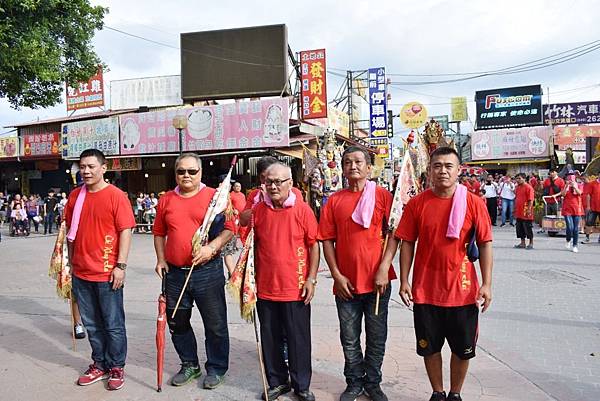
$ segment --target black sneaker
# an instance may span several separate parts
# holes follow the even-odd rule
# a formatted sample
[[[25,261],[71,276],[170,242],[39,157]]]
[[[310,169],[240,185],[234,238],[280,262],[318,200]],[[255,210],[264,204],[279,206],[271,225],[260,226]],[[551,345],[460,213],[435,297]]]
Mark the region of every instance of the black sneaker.
[[[377,387],[369,388],[365,388],[365,393],[370,397],[372,401],[388,401],[388,397],[386,395],[382,390],[380,386],[375,386]]]
[[[430,401],[445,401],[447,400],[445,391],[440,392],[434,391],[433,392],[429,400]]]
[[[291,388],[289,383],[285,383],[287,384],[278,385],[280,386],[270,387],[267,391],[267,393],[269,401],[276,400],[278,397],[291,391]],[[262,400],[266,400],[267,398],[263,392],[262,396]]]
[[[356,401],[357,398],[363,393],[363,389],[362,386],[354,385],[348,385],[345,390],[340,396],[339,401]]]
[[[200,367],[189,362],[182,363],[180,371],[172,378],[171,383],[174,386],[182,386],[201,376],[202,373]]]
[[[295,393],[299,399],[299,400],[304,401],[315,401],[315,397],[313,393],[309,390],[305,390],[303,391],[295,392]]]
[[[447,397],[446,400],[449,401],[462,401],[462,399],[459,393],[449,392]]]
[[[224,379],[224,375],[220,375],[208,374],[207,375],[204,380],[203,384],[203,388],[206,389],[214,389],[223,383]]]

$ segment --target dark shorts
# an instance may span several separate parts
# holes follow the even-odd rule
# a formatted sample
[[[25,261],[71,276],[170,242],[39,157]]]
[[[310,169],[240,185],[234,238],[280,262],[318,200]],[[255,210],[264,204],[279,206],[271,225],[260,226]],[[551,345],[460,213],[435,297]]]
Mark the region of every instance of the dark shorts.
[[[586,214],[585,223],[586,226],[591,227],[595,226],[597,220],[600,216],[600,212],[596,211],[589,210]]]
[[[424,357],[440,352],[446,339],[453,354],[463,360],[472,359],[475,355],[475,351],[478,334],[478,317],[479,311],[476,304],[454,307],[443,307],[426,304],[414,304],[414,322],[417,345],[416,343],[417,354]]]
[[[525,220],[517,218],[516,221],[516,234],[517,238],[523,239],[527,238],[528,239],[533,239],[533,230],[532,226],[533,222],[529,220]]]

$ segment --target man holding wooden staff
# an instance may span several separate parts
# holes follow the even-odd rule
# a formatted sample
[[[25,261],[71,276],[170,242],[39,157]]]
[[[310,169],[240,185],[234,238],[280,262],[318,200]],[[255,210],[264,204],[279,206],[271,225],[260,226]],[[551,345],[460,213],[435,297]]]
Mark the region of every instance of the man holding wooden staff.
[[[340,326],[340,337],[345,359],[344,374],[346,378],[347,387],[340,397],[340,401],[355,401],[364,391],[373,401],[384,401],[388,399],[381,389],[380,385],[382,378],[381,370],[387,336],[387,320],[390,291],[389,280],[397,278],[391,265],[378,270],[383,250],[383,225],[389,215],[392,202],[391,194],[368,179],[372,169],[371,156],[365,149],[350,145],[344,152],[342,158],[343,172],[349,183],[349,188],[339,191],[329,198],[321,214],[318,237],[323,243],[324,254],[334,280],[334,291]],[[363,316],[365,321],[366,341],[366,351],[362,353],[360,336]],[[376,313],[376,294],[379,290],[380,296],[378,315]]]
[[[160,197],[153,229],[155,250],[157,256],[156,273],[162,278],[166,273],[166,290],[168,323],[173,343],[181,361],[181,369],[173,378],[171,383],[175,386],[185,385],[201,375],[198,358],[196,338],[190,322],[193,303],[198,307],[204,324],[207,360],[205,364],[206,375],[202,386],[207,389],[214,389],[222,383],[229,364],[229,341],[225,295],[224,289],[225,281],[222,259],[218,254],[221,249],[233,235],[234,227],[233,221],[226,221],[223,214],[218,215],[211,227],[208,243],[201,246],[195,255],[192,249],[192,239],[198,227],[202,224],[215,190],[201,183],[202,167],[200,156],[192,153],[184,153],[177,158],[175,165],[177,188]],[[183,287],[191,266],[195,266],[188,284],[183,293],[179,307],[173,317],[174,309]]]

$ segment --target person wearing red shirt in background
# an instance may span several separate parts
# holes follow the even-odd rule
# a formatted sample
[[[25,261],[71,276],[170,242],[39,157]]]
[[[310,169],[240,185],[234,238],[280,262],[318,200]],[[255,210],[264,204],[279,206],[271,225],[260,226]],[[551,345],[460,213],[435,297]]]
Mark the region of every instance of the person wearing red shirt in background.
[[[318,239],[323,242],[323,251],[334,281],[334,291],[340,326],[340,335],[345,361],[344,371],[347,387],[340,397],[340,401],[356,400],[364,390],[373,401],[388,400],[380,386],[382,379],[381,369],[387,337],[388,304],[391,291],[388,281],[396,278],[392,265],[379,267],[383,249],[382,228],[390,213],[392,196],[388,191],[368,181],[372,168],[371,155],[364,149],[351,145],[342,154],[342,166],[344,175],[348,181],[349,187],[339,191],[331,196],[322,211],[319,226]],[[361,327],[364,315],[366,346],[364,356],[361,347]],[[379,314],[375,316],[376,291],[380,292]]]
[[[473,189],[471,183],[469,179],[466,175],[460,177],[460,183],[466,187],[469,192],[473,192]]]
[[[225,294],[224,288],[225,282],[222,258],[218,255],[219,251],[231,238],[235,229],[234,221],[225,221],[224,213],[218,214],[211,226],[208,237],[208,243],[201,246],[197,253],[193,254],[192,241],[195,232],[202,224],[210,203],[216,190],[201,183],[202,173],[202,165],[200,157],[193,153],[184,153],[175,160],[175,175],[177,186],[175,190],[169,191],[160,198],[153,228],[154,244],[157,260],[155,271],[162,280],[164,274],[167,306],[167,319],[173,343],[181,362],[181,369],[172,379],[171,384],[175,386],[183,386],[201,375],[198,358],[196,338],[190,322],[193,304],[199,309],[204,328],[207,360],[205,364],[206,374],[203,384],[204,389],[214,389],[222,383],[229,366],[229,340]],[[195,266],[174,318],[173,312],[191,266]]]
[[[583,193],[586,216],[585,229],[586,238],[584,242],[590,242],[590,235],[592,232],[597,220],[600,216],[600,181],[597,179],[593,180],[587,175],[583,177],[584,181],[584,188]],[[597,241],[600,243],[600,236]]]
[[[314,295],[320,258],[319,245],[316,239],[317,231],[317,221],[311,209],[306,203],[299,200],[291,189],[293,184],[290,168],[280,163],[276,163],[267,168],[265,181],[266,195],[264,201],[258,204],[253,211],[255,242],[255,259],[257,300],[257,311],[259,317],[265,370],[269,386],[267,393],[269,400],[274,400],[292,389],[301,401],[314,401],[315,397],[309,389],[312,375],[311,360],[311,326],[310,322],[311,310],[310,303]],[[282,350],[285,341],[289,350],[289,368],[285,362]],[[263,393],[263,400],[267,398]]]
[[[577,181],[575,171],[569,170],[566,177],[567,183],[561,191],[561,195],[563,196],[562,211],[562,215],[565,219],[566,227],[566,248],[571,249],[573,253],[578,253],[578,245],[579,225],[581,217],[584,213],[582,194],[583,194],[583,185],[580,185]]]
[[[224,247],[222,251],[223,258],[229,275],[232,273],[235,267],[235,263],[233,255],[239,251],[238,243],[238,239],[241,235],[241,229],[239,225],[239,215],[245,208],[246,202],[246,198],[241,192],[241,183],[235,182],[232,186],[232,190],[230,193],[230,199],[232,204],[235,222],[235,228],[236,230],[234,234]]]
[[[470,191],[475,194],[479,196],[480,194],[481,185],[478,179],[475,175],[471,175],[471,176],[468,181],[469,181],[470,187]]]
[[[526,177],[524,173],[518,173],[516,176],[517,185],[515,189],[515,206],[514,213],[516,220],[516,236],[522,241],[513,247],[517,248],[533,249],[533,203],[535,195],[533,187],[526,182]],[[526,246],[526,237],[530,241]]]
[[[544,181],[543,186],[543,196],[557,195],[561,193],[561,192],[565,186],[564,180],[558,176],[556,169],[551,169],[549,173],[549,177]],[[547,208],[546,215],[557,215],[558,207],[558,203],[557,199],[555,197],[546,199]]]
[[[401,277],[400,296],[407,307],[413,302],[414,322],[418,354],[424,357],[425,366],[433,391],[430,401],[461,401],[460,393],[469,367],[469,359],[474,357],[478,331],[478,301],[483,303],[483,313],[489,307],[492,297],[492,233],[486,206],[472,193],[465,193],[466,211],[462,227],[456,239],[449,236],[448,225],[457,185],[459,169],[459,156],[453,148],[442,147],[433,152],[430,159],[429,173],[433,188],[423,192],[410,200],[405,207],[394,238],[390,239],[382,265],[392,262],[399,240],[402,240],[400,258]],[[446,398],[443,382],[441,349],[447,339],[452,353],[450,365],[451,376],[449,393]],[[482,283],[480,288],[474,264],[467,258],[467,246],[474,235],[478,246]],[[414,257],[414,268],[411,285],[408,280]]]
[[[108,390],[119,390],[124,384],[124,368],[127,351],[127,342],[123,301],[123,287],[125,280],[125,272],[133,229],[136,225],[131,206],[125,193],[118,188],[104,181],[107,164],[104,154],[96,149],[86,149],[80,155],[79,168],[84,184],[72,192],[65,207],[65,218],[68,229],[68,250],[72,273],[73,294],[77,300],[82,321],[86,328],[92,351],[93,362],[85,373],[79,378],[77,383],[82,386],[89,385],[108,377]]]

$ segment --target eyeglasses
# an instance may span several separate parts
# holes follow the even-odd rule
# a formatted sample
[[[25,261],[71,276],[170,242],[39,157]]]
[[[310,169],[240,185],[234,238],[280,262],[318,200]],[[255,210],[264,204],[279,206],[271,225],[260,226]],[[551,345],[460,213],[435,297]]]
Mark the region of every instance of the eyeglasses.
[[[292,179],[290,178],[288,178],[283,180],[278,179],[274,180],[266,179],[265,181],[265,185],[268,187],[272,186],[274,183],[276,187],[279,187],[284,183]]]
[[[177,169],[176,171],[177,175],[182,176],[184,176],[186,173],[191,176],[195,176],[201,170],[197,169]]]

